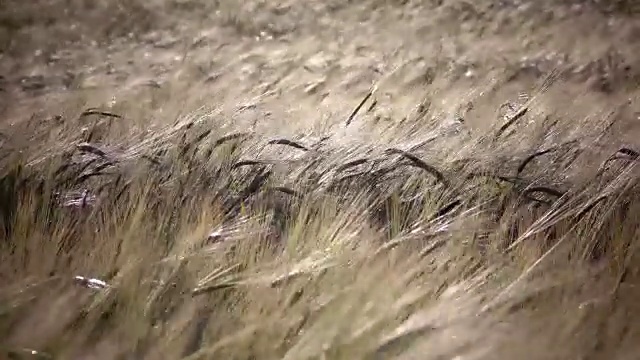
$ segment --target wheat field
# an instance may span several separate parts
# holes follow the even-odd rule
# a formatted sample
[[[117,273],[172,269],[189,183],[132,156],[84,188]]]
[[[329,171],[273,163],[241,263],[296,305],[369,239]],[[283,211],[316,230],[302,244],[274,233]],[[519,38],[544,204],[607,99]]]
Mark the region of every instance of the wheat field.
[[[277,0],[168,0],[95,2],[87,0],[0,1],[0,230],[0,359],[636,359],[640,357],[640,261],[640,168],[640,10],[636,1],[344,0],[309,1]]]

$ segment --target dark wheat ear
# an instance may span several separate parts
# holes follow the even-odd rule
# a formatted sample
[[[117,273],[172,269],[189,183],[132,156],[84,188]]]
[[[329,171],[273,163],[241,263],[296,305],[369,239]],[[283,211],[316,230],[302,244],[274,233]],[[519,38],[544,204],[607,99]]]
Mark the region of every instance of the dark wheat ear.
[[[560,198],[565,195],[565,192],[555,189],[549,187],[541,186],[531,187],[524,190],[521,194],[528,200],[540,203],[545,203],[550,204],[555,201],[549,201],[542,199],[537,198],[532,195],[535,193],[542,193],[558,198]]]
[[[80,151],[86,153],[90,153],[103,158],[107,158],[107,153],[94,145],[87,143],[81,143],[76,146],[76,148]]]
[[[297,142],[287,139],[283,138],[279,138],[277,139],[273,139],[267,142],[270,145],[276,144],[280,145],[284,145],[296,148],[301,150],[308,151],[309,149],[301,144]]]
[[[521,176],[520,175],[524,170],[528,164],[536,158],[542,156],[551,152],[555,150],[557,148],[550,148],[548,149],[536,152],[530,155],[524,159],[518,167],[516,172],[517,176]]]
[[[267,164],[263,161],[257,160],[240,160],[232,165],[231,168],[232,169],[236,169],[242,167],[251,166],[262,165]]]
[[[462,204],[462,200],[456,199],[450,203],[445,206],[441,208],[432,215],[431,219],[434,220],[444,216],[448,214],[454,210]]]
[[[247,198],[260,190],[266,183],[268,179],[272,174],[272,171],[265,166],[260,170],[246,188],[242,192],[242,197]]]
[[[216,140],[213,145],[213,149],[227,142],[238,139],[242,139],[250,136],[251,134],[252,133],[244,132],[237,132],[239,133],[234,133],[226,135]]]
[[[361,109],[367,101],[373,94],[375,89],[371,89],[353,111],[348,118],[346,122],[345,127],[350,125],[350,124]],[[377,102],[374,102],[371,107],[370,109],[371,111]]]
[[[549,148],[544,150],[538,151],[530,155],[523,160],[517,169],[517,176],[519,176],[524,170],[528,164],[536,158],[561,149],[561,148],[569,146],[578,143],[575,139],[574,141],[570,141],[560,145]]]
[[[113,118],[117,118],[121,120],[122,116],[117,114],[105,111],[101,111],[96,109],[91,108],[86,110],[81,113],[80,117],[84,117],[94,115],[98,115]]]
[[[616,160],[621,160],[621,159],[625,160],[636,161],[640,158],[640,153],[634,150],[629,148],[623,147],[618,150],[602,163],[600,167],[600,171],[604,171],[608,164]]]
[[[228,215],[233,214],[237,210],[239,205],[252,196],[260,191],[264,186],[267,182],[268,178],[272,175],[272,171],[265,166],[257,171],[257,173],[248,185],[234,198],[230,198],[224,206],[224,213]]]
[[[413,166],[417,167],[424,170],[432,175],[442,184],[447,187],[449,186],[449,182],[443,174],[438,170],[434,167],[428,164],[414,155],[405,151],[395,148],[390,148],[385,151],[388,154],[398,154],[405,158],[409,160]]]
[[[200,143],[203,139],[207,137],[212,131],[211,129],[205,131],[204,132],[194,139],[193,143],[196,144]]]
[[[523,106],[515,113],[510,117],[507,120],[498,130],[494,138],[494,139],[498,139],[506,130],[514,124],[528,112],[528,107],[524,106]]]
[[[467,174],[466,179],[469,180],[477,178],[486,178],[491,179],[499,183],[507,183],[513,185],[520,185],[523,181],[520,177],[515,177],[505,176],[497,174],[485,172],[474,172]]]
[[[99,172],[109,167],[116,165],[116,162],[112,161],[108,161],[98,166],[94,169],[95,172]]]
[[[339,166],[336,170],[336,172],[341,172],[348,169],[349,168],[357,166],[366,163],[370,160],[366,158],[361,158],[359,159],[353,160]]]
[[[623,147],[617,151],[617,154],[619,154],[627,156],[635,160],[636,158],[637,160],[640,156],[640,152],[638,152],[634,150],[629,148]]]

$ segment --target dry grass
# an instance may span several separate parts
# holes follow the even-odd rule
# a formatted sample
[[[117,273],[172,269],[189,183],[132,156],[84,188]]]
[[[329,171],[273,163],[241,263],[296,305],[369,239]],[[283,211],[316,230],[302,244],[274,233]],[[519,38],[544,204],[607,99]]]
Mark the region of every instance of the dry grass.
[[[70,60],[83,58],[89,70],[83,76],[101,85],[89,88],[79,83],[66,91],[45,88],[45,96],[10,88],[16,102],[9,105],[0,140],[0,350],[4,359],[580,359],[635,358],[640,334],[637,305],[639,220],[634,216],[640,210],[637,75],[632,50],[639,45],[618,39],[606,48],[599,47],[601,32],[584,41],[595,46],[585,54],[579,45],[568,49],[568,63],[552,66],[537,62],[537,76],[511,54],[537,52],[507,43],[501,48],[510,59],[491,57],[484,47],[510,37],[528,36],[535,45],[546,29],[525,35],[511,22],[531,15],[525,10],[482,10],[487,3],[367,1],[346,6],[337,0],[302,8],[294,2],[247,2],[246,6],[196,2],[150,2],[149,5],[128,5],[158,17],[157,24],[136,21],[97,29],[94,36],[114,45],[91,56],[108,60],[130,75],[124,82],[100,72],[99,63],[74,46]],[[176,19],[194,21],[168,51],[152,36],[163,23],[175,31]],[[437,32],[429,39],[450,37],[456,48],[422,52],[412,40],[424,35],[423,29]],[[28,71],[38,60],[21,64],[18,60],[38,44],[6,52],[5,68]],[[62,12],[60,0],[15,8],[24,16],[48,7]],[[614,51],[622,61],[604,60],[608,66],[600,72],[587,67]],[[465,15],[467,33],[446,26],[448,20]],[[41,30],[30,21],[17,26],[22,34]],[[559,29],[565,20],[530,18]],[[619,25],[624,34],[631,33],[636,26],[632,18]],[[606,91],[593,85],[593,75],[609,81]],[[380,74],[372,86],[370,65],[377,62]],[[162,85],[137,87],[130,84],[156,79]],[[153,70],[162,60],[170,69],[160,75]],[[493,11],[504,29],[485,19]],[[563,46],[570,39],[547,43],[544,47]],[[176,9],[169,19],[157,9]],[[156,51],[138,64],[140,52]],[[340,31],[349,38],[328,41]],[[599,9],[578,20],[601,16]],[[213,14],[207,19],[198,11],[204,9]],[[375,29],[379,43],[366,32]],[[526,100],[513,93],[526,90]],[[380,57],[359,56],[361,50]]]

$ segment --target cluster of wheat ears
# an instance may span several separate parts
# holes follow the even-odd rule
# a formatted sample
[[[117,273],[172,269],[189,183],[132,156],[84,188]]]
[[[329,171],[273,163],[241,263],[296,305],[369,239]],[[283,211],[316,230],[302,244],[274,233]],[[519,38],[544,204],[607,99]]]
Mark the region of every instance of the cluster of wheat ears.
[[[0,187],[1,256],[0,329],[4,353],[11,358],[117,358],[360,359],[582,358],[615,354],[624,358],[635,353],[638,327],[633,324],[635,275],[637,267],[638,152],[627,146],[604,154],[615,114],[586,130],[584,124],[565,124],[549,117],[536,116],[533,101],[516,107],[490,130],[445,133],[437,122],[428,120],[429,107],[421,106],[409,117],[386,125],[370,125],[365,114],[376,106],[371,92],[348,117],[328,133],[271,138],[229,121],[216,112],[203,110],[151,131],[131,130],[130,118],[91,108],[72,118],[34,119],[3,141]]]

